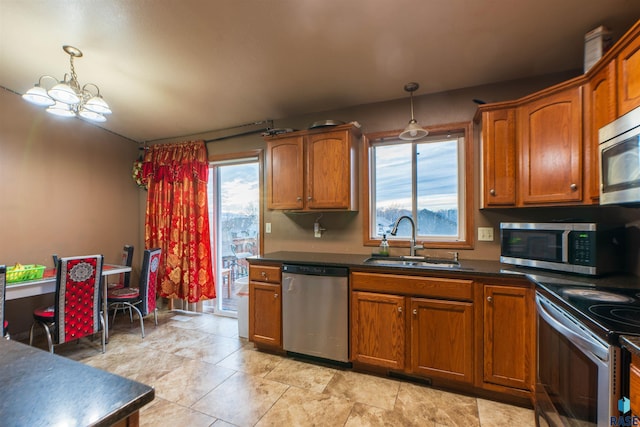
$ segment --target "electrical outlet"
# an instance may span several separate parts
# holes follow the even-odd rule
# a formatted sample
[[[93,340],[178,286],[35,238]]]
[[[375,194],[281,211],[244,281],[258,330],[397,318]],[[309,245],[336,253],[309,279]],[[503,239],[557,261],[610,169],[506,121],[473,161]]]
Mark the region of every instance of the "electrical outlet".
[[[269,222],[265,223],[265,233],[271,233],[271,223],[267,223]]]
[[[481,241],[493,241],[494,239],[494,231],[492,227],[478,227],[478,240]]]

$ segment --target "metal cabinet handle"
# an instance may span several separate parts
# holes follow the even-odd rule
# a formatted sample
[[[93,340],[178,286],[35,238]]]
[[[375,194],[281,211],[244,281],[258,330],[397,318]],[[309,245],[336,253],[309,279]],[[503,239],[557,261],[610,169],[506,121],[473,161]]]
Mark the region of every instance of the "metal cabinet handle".
[[[274,295],[274,299],[277,299],[278,297],[278,293],[275,293]]]
[[[261,274],[262,277],[265,278],[267,277],[267,273],[264,271],[262,271]]]
[[[401,313],[402,313],[402,308],[400,305],[398,308],[398,312]]]
[[[493,196],[497,195],[496,194],[496,193],[495,189],[490,189],[489,194]]]
[[[492,296],[488,296],[487,299],[487,301],[491,303],[492,301],[493,303],[493,299]]]
[[[575,183],[574,183],[570,185],[570,188],[572,191],[576,191],[578,187]]]
[[[310,197],[309,195],[307,198],[308,201],[311,201],[312,199],[311,195]]]
[[[298,201],[302,201],[302,197],[299,196],[295,199]]]
[[[418,314],[417,309],[413,309],[413,314],[416,315]]]

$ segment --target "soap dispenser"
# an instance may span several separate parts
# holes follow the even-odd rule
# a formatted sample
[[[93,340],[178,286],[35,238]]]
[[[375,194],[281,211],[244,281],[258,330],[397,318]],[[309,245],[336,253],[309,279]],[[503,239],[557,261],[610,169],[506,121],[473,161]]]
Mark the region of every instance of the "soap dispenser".
[[[389,254],[389,245],[386,236],[386,234],[383,234],[383,237],[381,243],[379,247],[379,255],[384,256],[388,256]]]

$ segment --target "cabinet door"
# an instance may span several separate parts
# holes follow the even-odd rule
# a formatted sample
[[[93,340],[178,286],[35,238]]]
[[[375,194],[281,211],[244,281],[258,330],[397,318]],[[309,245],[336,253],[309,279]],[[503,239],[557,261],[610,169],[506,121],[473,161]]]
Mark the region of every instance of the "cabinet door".
[[[519,287],[484,285],[484,382],[528,390],[533,390],[533,377],[536,364],[535,355],[535,313],[533,307],[533,295],[531,289]]]
[[[636,37],[617,55],[618,95],[618,113],[620,116],[630,111],[640,105],[640,37]]]
[[[599,129],[605,125],[616,119],[617,108],[616,101],[616,74],[615,61],[611,61],[607,66],[601,70],[591,78],[587,87],[587,105],[588,111],[585,115],[586,126],[588,133],[588,139],[585,143],[585,150],[584,154],[585,162],[585,177],[588,177],[587,182],[584,183],[589,186],[587,190],[591,199],[595,201],[599,199],[600,178],[599,151]]]
[[[351,350],[352,360],[375,366],[397,369],[403,369],[405,365],[405,315],[404,310],[405,298],[400,296],[363,292],[352,292],[351,311]]]
[[[629,383],[629,394],[631,410],[633,415],[636,416],[640,415],[640,358],[634,354],[632,357],[632,363],[630,364]]]
[[[518,120],[520,150],[519,197],[523,205],[574,202],[580,202],[582,197],[582,112],[581,86],[568,88],[520,106]]]
[[[280,348],[282,347],[282,320],[281,285],[250,281],[249,284],[249,311],[250,315],[249,324],[249,335],[252,341]]]
[[[317,134],[311,134],[307,136],[307,181],[306,204],[309,209],[350,209],[351,187],[351,147],[349,131],[337,131]]]
[[[303,136],[285,138],[269,141],[267,143],[267,207],[270,209],[302,209],[304,205],[303,194],[304,189],[303,172],[304,165],[303,158]]]
[[[471,384],[473,380],[473,308],[472,303],[412,298],[411,303],[411,371],[416,374],[464,382]]]
[[[483,207],[502,206],[513,206],[516,202],[516,148],[515,125],[515,111],[512,107],[501,110],[488,111],[483,113],[483,153],[483,177],[484,181],[483,192]]]

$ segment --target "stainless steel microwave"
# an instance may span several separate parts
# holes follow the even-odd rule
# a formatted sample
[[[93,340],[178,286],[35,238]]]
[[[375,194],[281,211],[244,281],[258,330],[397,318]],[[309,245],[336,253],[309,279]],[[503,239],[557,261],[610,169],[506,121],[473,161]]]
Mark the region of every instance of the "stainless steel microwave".
[[[600,205],[617,204],[640,204],[640,106],[603,127],[599,131],[600,192]]]
[[[501,253],[500,261],[508,264],[594,276],[623,271],[624,265],[624,226],[593,223],[500,223]]]

